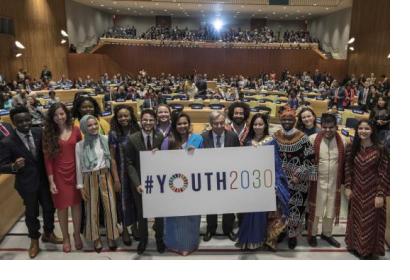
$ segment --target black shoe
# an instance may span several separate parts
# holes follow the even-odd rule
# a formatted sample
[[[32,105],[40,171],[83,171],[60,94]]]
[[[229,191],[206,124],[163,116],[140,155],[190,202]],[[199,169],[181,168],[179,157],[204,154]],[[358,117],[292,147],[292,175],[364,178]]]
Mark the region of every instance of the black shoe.
[[[116,240],[112,240],[108,239],[108,246],[111,251],[115,251],[117,249],[117,245],[115,241]]]
[[[289,249],[293,249],[292,250],[297,246],[297,238],[295,237],[291,238],[289,238],[288,241],[288,245]]]
[[[162,239],[157,239],[156,241],[157,251],[162,254],[163,252],[164,254],[165,250],[166,247]]]
[[[340,248],[341,245],[340,244],[333,236],[329,236],[329,237],[322,234],[320,235],[321,239],[326,241],[327,242],[332,246],[338,248]]]
[[[132,238],[131,240],[128,230],[125,228],[122,234],[122,239],[125,246],[131,246],[132,242]]]
[[[280,233],[277,239],[277,244],[282,242],[285,238],[286,236],[286,232],[284,231]]]
[[[144,253],[146,249],[147,243],[147,241],[140,241],[137,249],[137,253],[140,255]]]
[[[215,235],[209,231],[207,231],[204,236],[203,239],[203,241],[207,242],[211,240],[213,235]]]
[[[309,237],[307,241],[308,241],[308,244],[312,247],[317,247],[317,240],[316,236],[312,236],[310,237]]]
[[[231,241],[235,242],[237,238],[236,234],[231,231],[231,233],[230,231],[227,235],[228,237]]]

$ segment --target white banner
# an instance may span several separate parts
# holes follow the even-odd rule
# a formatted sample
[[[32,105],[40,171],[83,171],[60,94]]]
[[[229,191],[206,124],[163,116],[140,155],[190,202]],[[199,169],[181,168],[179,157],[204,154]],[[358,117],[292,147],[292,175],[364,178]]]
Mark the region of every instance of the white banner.
[[[260,146],[258,147],[246,147],[211,149],[196,149],[192,155],[185,150],[177,150],[150,152],[140,152],[141,164],[141,184],[145,189],[143,196],[143,217],[159,217],[233,213],[271,211],[276,211],[275,185],[274,146]]]

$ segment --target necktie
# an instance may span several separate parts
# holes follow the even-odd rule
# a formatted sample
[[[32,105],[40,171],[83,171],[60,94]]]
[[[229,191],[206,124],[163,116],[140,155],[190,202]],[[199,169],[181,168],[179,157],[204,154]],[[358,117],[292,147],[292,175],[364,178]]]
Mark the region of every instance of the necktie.
[[[147,143],[147,150],[152,150],[151,140],[150,139],[150,135],[147,135],[147,139],[146,137]]]
[[[25,135],[27,143],[29,147],[30,152],[32,153],[33,157],[36,157],[36,149],[33,142],[31,141],[30,136],[31,135],[27,134]]]
[[[221,135],[217,135],[217,138],[216,147],[219,148],[221,147]]]

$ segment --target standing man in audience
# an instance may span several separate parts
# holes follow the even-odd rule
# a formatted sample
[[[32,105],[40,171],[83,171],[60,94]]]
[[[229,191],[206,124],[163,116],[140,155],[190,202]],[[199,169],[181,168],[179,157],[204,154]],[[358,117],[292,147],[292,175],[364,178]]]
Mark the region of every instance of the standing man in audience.
[[[54,215],[55,211],[51,197],[47,176],[45,171],[42,147],[42,128],[31,128],[31,116],[27,108],[20,106],[10,110],[10,117],[16,129],[11,132],[10,136],[3,139],[1,143],[0,166],[0,173],[12,174],[16,175],[15,180],[15,187],[24,202],[25,208],[25,220],[31,242],[28,252],[30,258],[35,258],[40,251],[39,244],[40,233],[39,208],[41,204],[44,224],[43,226],[44,230],[41,240],[46,243],[62,244],[62,238],[57,237],[54,233]]]
[[[308,201],[309,213],[311,213],[307,222],[308,226],[308,242],[311,247],[316,247],[317,243],[316,234],[317,236],[319,218],[322,218],[322,229],[321,238],[334,247],[340,247],[340,243],[332,236],[333,224],[334,220],[338,223],[339,219],[341,200],[341,186],[343,178],[345,155],[345,149],[346,141],[337,132],[337,121],[335,115],[324,113],[321,118],[321,124],[322,128],[320,132],[310,136],[310,140],[313,146],[315,155],[315,164],[318,168],[317,180],[313,182],[310,187]]]
[[[339,86],[339,82],[336,80],[334,80],[333,83],[333,88],[331,89],[330,96],[330,100],[329,105],[330,109],[333,105],[336,105],[338,109],[343,107],[343,103],[345,96],[345,90],[344,88]]]
[[[235,133],[240,141],[240,145],[243,146],[249,132],[249,128],[247,124],[248,119],[250,114],[250,109],[249,105],[243,102],[238,101],[231,104],[228,109],[228,116],[231,122],[230,124],[226,124],[225,128],[227,131],[231,131]]]
[[[137,208],[137,218],[140,241],[137,250],[138,254],[143,254],[146,248],[148,241],[148,223],[146,218],[143,218],[142,194],[144,190],[141,184],[140,157],[140,151],[150,151],[156,149],[160,149],[163,139],[162,133],[158,132],[154,129],[156,122],[156,113],[151,109],[144,109],[141,114],[141,124],[142,130],[135,133],[129,136],[129,140],[126,146],[127,168],[129,177],[134,187],[132,189],[133,194]],[[157,249],[158,253],[163,253],[165,250],[165,245],[163,241],[163,231],[164,223],[163,218],[155,218],[154,226]]]
[[[213,130],[206,131],[201,135],[204,141],[202,146],[205,148],[214,148],[235,147],[239,147],[240,143],[238,138],[234,132],[229,131],[225,129],[225,117],[222,111],[212,111],[209,118],[209,122]],[[223,222],[222,226],[223,230],[223,234],[227,236],[230,240],[235,241],[237,236],[233,232],[235,216],[232,212],[228,214],[223,214]],[[206,242],[211,240],[212,236],[216,234],[217,224],[217,213],[212,215],[207,215],[207,230],[204,236],[203,240]]]
[[[44,67],[42,71],[41,70],[40,79],[45,83],[46,83],[52,79],[52,74],[50,70],[48,69],[47,65],[44,65]]]

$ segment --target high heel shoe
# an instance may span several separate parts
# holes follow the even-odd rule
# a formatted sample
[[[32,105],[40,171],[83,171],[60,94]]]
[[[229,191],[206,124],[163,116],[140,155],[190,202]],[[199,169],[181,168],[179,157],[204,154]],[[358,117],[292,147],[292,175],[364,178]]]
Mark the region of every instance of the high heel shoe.
[[[63,243],[63,251],[64,253],[68,253],[71,252],[71,245],[69,240],[68,243]]]
[[[99,239],[95,241],[94,242],[94,248],[97,253],[100,253],[102,250],[103,249],[102,244],[100,239]]]
[[[75,246],[76,250],[82,250],[83,246],[82,239],[81,241],[81,237],[79,234],[77,239],[76,237],[73,233],[73,237],[75,242]]]

